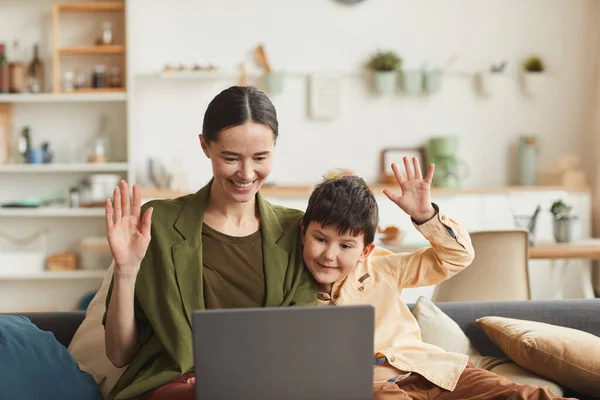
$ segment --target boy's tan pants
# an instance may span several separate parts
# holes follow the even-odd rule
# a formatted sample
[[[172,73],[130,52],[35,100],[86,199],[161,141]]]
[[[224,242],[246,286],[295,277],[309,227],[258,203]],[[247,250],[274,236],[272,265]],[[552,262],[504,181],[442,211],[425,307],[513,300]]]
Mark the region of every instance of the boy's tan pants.
[[[412,373],[409,377],[395,383],[379,382],[374,384],[374,400],[506,400],[514,400],[529,399],[538,400],[563,399],[554,395],[547,389],[535,386],[525,386],[514,383],[505,378],[483,369],[476,368],[469,364],[462,373],[454,391],[450,392],[435,385],[416,373]]]

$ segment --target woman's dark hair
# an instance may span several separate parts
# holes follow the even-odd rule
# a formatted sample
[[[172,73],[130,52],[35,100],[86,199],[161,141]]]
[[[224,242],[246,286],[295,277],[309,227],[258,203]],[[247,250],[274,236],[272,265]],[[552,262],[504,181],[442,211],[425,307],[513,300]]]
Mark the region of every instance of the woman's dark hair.
[[[273,132],[275,141],[278,135],[278,122],[275,107],[267,96],[261,91],[251,86],[232,86],[218,94],[209,104],[205,113],[202,132],[206,142],[217,141],[218,133],[225,129],[249,122],[259,123],[268,126]]]

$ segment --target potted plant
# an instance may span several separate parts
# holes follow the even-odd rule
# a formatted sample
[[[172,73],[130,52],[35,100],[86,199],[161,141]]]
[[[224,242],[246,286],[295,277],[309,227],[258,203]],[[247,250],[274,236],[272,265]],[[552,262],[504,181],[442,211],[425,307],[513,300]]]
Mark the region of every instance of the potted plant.
[[[563,243],[570,242],[579,238],[580,236],[581,225],[578,217],[571,215],[572,206],[568,205],[562,200],[557,200],[552,205],[550,211],[553,216],[553,231],[556,242]]]
[[[371,57],[368,63],[369,68],[374,71],[374,84],[376,92],[383,95],[389,95],[394,93],[397,85],[397,76],[399,67],[401,63],[400,57],[394,51],[379,51]]]
[[[545,83],[545,75],[544,73],[546,68],[542,59],[537,56],[530,56],[523,61],[523,86],[526,92],[531,95],[539,94]]]

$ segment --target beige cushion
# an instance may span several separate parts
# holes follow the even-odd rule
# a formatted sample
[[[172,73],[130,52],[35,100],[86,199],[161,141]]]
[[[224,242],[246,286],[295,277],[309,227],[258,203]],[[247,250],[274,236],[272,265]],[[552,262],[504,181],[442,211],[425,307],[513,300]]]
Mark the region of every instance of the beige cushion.
[[[458,324],[436,306],[435,304],[425,297],[420,296],[414,306],[412,313],[416,320],[420,328],[423,342],[435,345],[449,352],[453,352],[468,355],[471,362],[474,363],[481,357],[480,353],[472,346],[470,340],[464,333]]]
[[[473,346],[458,324],[447,315],[428,299],[424,297],[420,297],[414,306],[412,312],[420,327],[423,341],[441,348],[447,351],[468,355],[471,363],[476,367],[485,369],[520,384],[546,387],[559,397],[563,396],[563,388],[552,381],[539,376],[521,367],[510,360],[482,356]]]
[[[593,396],[600,396],[600,338],[582,331],[543,323],[499,317],[484,317],[477,321],[482,327],[488,337],[514,361],[523,367],[540,375],[583,393]]]
[[[105,304],[108,291],[112,277],[113,269],[113,265],[111,265],[105,276],[101,287],[89,305],[86,313],[86,317],[76,332],[68,348],[71,355],[78,363],[81,369],[91,374],[99,385],[102,396],[105,398],[112,389],[126,368],[118,368],[114,366],[106,356],[104,329],[102,323],[102,319],[106,309]]]

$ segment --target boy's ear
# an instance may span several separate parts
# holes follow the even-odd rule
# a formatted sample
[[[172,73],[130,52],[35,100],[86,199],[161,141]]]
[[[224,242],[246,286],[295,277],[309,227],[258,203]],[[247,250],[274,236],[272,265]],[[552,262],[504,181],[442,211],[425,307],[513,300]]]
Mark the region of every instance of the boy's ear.
[[[300,226],[301,242],[304,247],[305,244],[305,233],[303,221],[301,219],[300,224]]]
[[[363,251],[360,257],[360,260],[361,262],[365,260],[371,253],[374,249],[375,247],[374,243],[372,243],[364,247]]]

